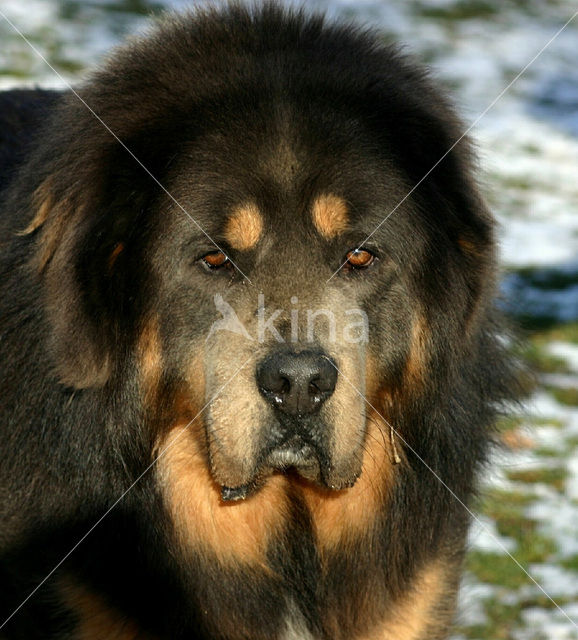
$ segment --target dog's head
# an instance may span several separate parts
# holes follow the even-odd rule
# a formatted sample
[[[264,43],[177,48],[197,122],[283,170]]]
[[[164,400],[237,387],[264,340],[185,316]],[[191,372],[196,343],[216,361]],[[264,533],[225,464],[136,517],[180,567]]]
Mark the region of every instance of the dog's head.
[[[31,170],[43,178],[34,195],[35,218],[28,229],[38,235],[38,257],[51,329],[50,346],[59,378],[77,388],[118,385],[135,374],[143,403],[164,424],[181,419],[182,407],[203,426],[200,447],[224,498],[242,498],[280,472],[336,490],[351,486],[361,474],[368,437],[382,438],[379,428],[371,436],[372,424],[431,391],[432,370],[438,386],[467,351],[492,284],[492,223],[473,185],[466,142],[452,147],[461,134],[453,114],[427,80],[391,48],[376,46],[371,36],[271,12],[264,19],[236,8],[237,35],[231,35],[228,21],[213,20],[211,34],[196,28],[190,19],[174,21],[120,53],[79,91],[94,113],[70,94],[51,122],[53,134]],[[215,41],[222,43],[219,56],[209,54]]]

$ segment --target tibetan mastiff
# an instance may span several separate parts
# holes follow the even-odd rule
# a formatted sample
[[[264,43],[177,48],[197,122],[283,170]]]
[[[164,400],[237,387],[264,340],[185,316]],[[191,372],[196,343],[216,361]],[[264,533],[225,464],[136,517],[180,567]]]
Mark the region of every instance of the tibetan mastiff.
[[[2,639],[432,640],[446,638],[452,621],[476,477],[487,455],[497,411],[511,395],[514,377],[492,304],[495,286],[494,224],[474,181],[471,153],[459,120],[428,75],[373,32],[271,4],[249,7],[234,4],[162,19],[147,36],[130,41],[74,91],[9,91],[0,99],[1,225],[0,322],[1,463],[0,601]]]

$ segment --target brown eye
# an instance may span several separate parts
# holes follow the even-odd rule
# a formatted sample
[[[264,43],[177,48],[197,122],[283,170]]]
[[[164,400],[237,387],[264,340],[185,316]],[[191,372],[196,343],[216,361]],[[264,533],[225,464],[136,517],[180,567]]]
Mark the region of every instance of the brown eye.
[[[357,269],[367,268],[373,263],[375,259],[375,255],[369,251],[362,249],[355,249],[347,253],[346,258],[346,266],[350,268]]]
[[[225,266],[229,264],[230,262],[227,256],[221,251],[217,251],[206,254],[201,259],[205,266],[210,269],[218,269]]]

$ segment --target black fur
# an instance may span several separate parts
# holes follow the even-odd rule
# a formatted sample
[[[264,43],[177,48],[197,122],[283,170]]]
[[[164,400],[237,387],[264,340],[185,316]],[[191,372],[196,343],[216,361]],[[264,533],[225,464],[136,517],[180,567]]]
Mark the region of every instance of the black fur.
[[[375,376],[394,398],[386,416],[403,438],[404,462],[395,468],[391,500],[363,538],[320,558],[308,509],[295,489],[285,531],[267,552],[271,573],[242,566],[222,568],[209,552],[185,556],[174,545],[172,524],[154,473],[146,473],[120,501],[116,501],[149,466],[158,434],[171,422],[172,400],[181,391],[189,346],[210,329],[213,292],[239,291],[248,286],[237,271],[212,278],[190,267],[212,244],[75,95],[39,92],[10,92],[0,99],[1,167],[0,345],[1,443],[0,617],[5,620],[110,507],[115,506],[0,632],[5,639],[75,638],[78,613],[66,606],[60,589],[64,578],[83,585],[154,638],[281,639],[291,601],[314,638],[358,638],[387,615],[422,566],[440,556],[454,569],[436,615],[451,607],[469,518],[453,494],[469,505],[500,403],[513,395],[513,374],[498,335],[502,329],[492,310],[495,271],[492,219],[476,191],[468,142],[463,139],[367,243],[382,258],[374,274],[340,274],[327,286],[348,287],[370,317],[370,350],[376,362]],[[461,135],[463,129],[438,89],[420,69],[372,33],[268,5],[256,11],[236,7],[171,18],[145,38],[129,44],[77,89],[83,100],[220,245],[224,210],[240,194],[254,198],[271,216],[265,232],[283,235],[286,251],[316,253],[309,276],[313,292],[339,267],[345,249],[362,241]],[[138,339],[145,316],[159,314],[166,358],[156,410],[147,409],[139,385]],[[344,195],[353,217],[346,241],[321,243],[302,211],[312,194],[326,190]],[[255,160],[271,152],[287,121],[300,155],[288,185],[276,185]],[[424,376],[411,390],[402,386],[412,316],[424,312],[429,338]],[[231,254],[251,280],[264,274],[259,253]],[[294,277],[289,253],[272,267],[277,284],[290,292]],[[24,234],[45,199],[51,200],[47,219]],[[445,638],[450,615],[438,626],[422,638]],[[106,262],[119,242],[124,248],[111,271]],[[361,593],[375,604],[369,610],[357,605]],[[439,483],[418,456],[444,480]]]

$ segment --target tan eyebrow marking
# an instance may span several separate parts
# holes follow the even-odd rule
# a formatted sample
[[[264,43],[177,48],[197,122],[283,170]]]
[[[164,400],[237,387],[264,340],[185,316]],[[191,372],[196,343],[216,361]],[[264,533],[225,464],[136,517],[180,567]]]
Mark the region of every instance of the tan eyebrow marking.
[[[346,202],[341,197],[331,194],[325,194],[320,196],[315,200],[312,210],[313,221],[315,226],[321,235],[328,239],[335,237],[346,230],[348,226],[348,211]]]
[[[243,250],[253,249],[260,239],[263,231],[263,218],[256,204],[250,202],[234,209],[227,222],[225,233],[226,238],[228,242],[234,249]]]

